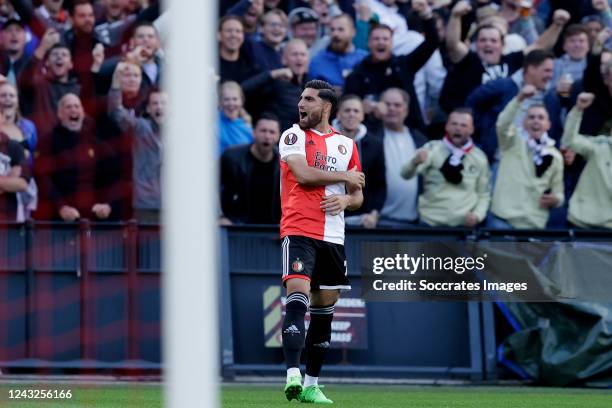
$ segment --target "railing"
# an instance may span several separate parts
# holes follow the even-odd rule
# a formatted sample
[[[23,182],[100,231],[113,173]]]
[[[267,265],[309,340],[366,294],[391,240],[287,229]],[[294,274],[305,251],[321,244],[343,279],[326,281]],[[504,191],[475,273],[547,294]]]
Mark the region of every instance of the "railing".
[[[0,367],[87,369],[119,368],[124,369],[157,369],[161,368],[160,337],[160,251],[159,228],[155,226],[139,226],[134,222],[106,224],[92,224],[87,221],[76,223],[46,223],[6,224],[0,229],[0,334]]]
[[[135,222],[94,224],[82,220],[78,223],[45,223],[3,224],[0,228],[0,367],[35,370],[48,369],[155,369],[161,369],[160,297],[161,243],[158,225],[139,225]],[[479,378],[496,378],[496,351],[492,304],[478,302],[412,303],[370,303],[366,305],[367,349],[342,348],[331,351],[326,372],[344,375],[374,375]],[[265,347],[263,289],[280,284],[281,257],[277,226],[234,226],[220,229],[221,268],[220,295],[222,366],[224,375],[229,378],[236,373],[279,373],[283,371],[281,349]],[[414,228],[401,230],[378,230],[348,229],[346,245],[350,279],[359,290],[359,268],[361,243],[370,241],[507,240],[612,240],[610,231],[565,230],[547,231],[514,231]]]

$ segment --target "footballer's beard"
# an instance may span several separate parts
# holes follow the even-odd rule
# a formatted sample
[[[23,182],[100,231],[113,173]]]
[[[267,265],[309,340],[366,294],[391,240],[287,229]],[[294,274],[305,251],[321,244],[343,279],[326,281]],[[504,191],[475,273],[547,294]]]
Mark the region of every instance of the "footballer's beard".
[[[308,113],[308,114],[305,119],[300,119],[300,126],[303,130],[304,129],[316,128],[319,123],[321,122],[322,118],[322,111],[315,111]]]

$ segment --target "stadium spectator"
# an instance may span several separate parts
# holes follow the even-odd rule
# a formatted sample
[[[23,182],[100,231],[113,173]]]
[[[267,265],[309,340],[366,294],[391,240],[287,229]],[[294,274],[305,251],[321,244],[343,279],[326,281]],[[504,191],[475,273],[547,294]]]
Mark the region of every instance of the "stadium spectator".
[[[445,127],[446,133],[442,140],[430,141],[417,151],[415,155],[402,169],[401,176],[408,180],[418,175],[422,175],[424,186],[418,200],[418,210],[420,223],[429,226],[439,226],[456,227],[460,226],[473,227],[485,220],[491,199],[489,183],[490,176],[489,165],[485,153],[474,145],[471,137],[474,131],[473,118],[470,110],[458,108],[450,114]]]
[[[25,54],[26,32],[22,22],[16,19],[12,19],[5,22],[2,28],[1,36],[2,50],[0,58],[0,74],[4,75],[11,84],[16,85],[18,76],[24,68],[31,56]]]
[[[12,140],[17,142],[23,147],[29,175],[33,174],[33,160],[37,144],[37,133],[33,122],[21,116],[19,109],[19,104],[17,90],[12,84],[5,82],[0,84],[0,111],[2,115],[0,129],[0,133],[4,133]],[[33,177],[30,177],[27,190],[17,193],[18,208],[17,211],[17,221],[22,221],[28,219],[31,212],[36,210],[38,194],[37,186]]]
[[[60,44],[60,34],[53,29],[48,29],[42,39],[34,54],[22,71],[18,79],[18,88],[20,92],[20,105],[22,113],[34,122],[41,138],[52,129],[57,121],[57,105],[60,98],[67,93],[79,95],[81,87],[76,78],[70,75],[73,65],[71,51],[65,46]]]
[[[38,171],[46,176],[39,179],[41,190],[49,201],[50,207],[45,209],[40,216],[67,221],[74,221],[80,218],[90,218],[96,220],[106,220],[111,216],[112,208],[107,197],[108,187],[104,168],[101,164],[101,158],[108,157],[109,153],[103,144],[96,141],[95,126],[92,120],[86,116],[79,97],[69,92],[59,100],[57,112],[59,123],[53,130],[49,143],[36,162]]]
[[[221,82],[230,81],[241,83],[259,73],[261,69],[253,64],[253,60],[247,48],[243,47],[244,39],[243,23],[238,16],[228,15],[220,19],[218,29],[219,51],[219,59],[220,78]]]
[[[132,161],[133,165],[132,175],[133,185],[132,203],[135,217],[139,222],[154,223],[159,223],[159,215],[161,208],[161,196],[160,179],[162,162],[163,146],[161,134],[165,116],[167,100],[167,93],[154,90],[149,94],[145,115],[137,117],[123,105],[120,72],[125,69],[129,69],[129,64],[123,62],[118,65],[116,70],[117,74],[113,80],[113,84],[109,93],[108,106],[109,113],[123,131],[133,137]]]
[[[399,2],[396,0],[368,0],[363,2],[377,17],[379,24],[385,25],[391,28],[392,36],[392,49],[394,54],[402,54],[401,50],[407,40],[408,28],[406,18],[398,6],[403,5],[404,2]]]
[[[247,96],[247,100],[257,100],[261,110],[273,112],[279,117],[282,129],[288,128],[298,121],[298,113],[294,105],[302,92],[303,86],[308,80],[309,55],[306,45],[301,39],[292,39],[284,46],[282,61],[285,68],[264,72],[242,83],[243,88]]]
[[[416,179],[406,180],[401,177],[401,170],[404,164],[413,157],[417,149],[424,145],[427,141],[424,135],[416,129],[407,127],[404,123],[412,105],[410,97],[405,90],[398,88],[390,88],[383,93],[381,99],[384,106],[382,115],[383,127],[382,133],[386,171],[385,176],[387,188],[387,194],[378,225],[386,227],[414,225],[418,220],[417,208],[418,184]]]
[[[569,97],[574,82],[582,79],[583,73],[586,67],[586,58],[589,51],[589,43],[587,31],[582,25],[569,25],[566,29],[563,35],[563,46],[564,54],[555,60],[552,83],[556,85],[557,92],[562,96]]]
[[[612,104],[612,49],[604,50],[609,41],[612,30],[603,30],[598,36],[594,44],[591,52],[587,58],[587,65],[583,77],[583,87],[584,91],[595,94],[595,100],[586,108],[580,131],[583,134],[593,135],[610,134],[612,127],[610,108]]]
[[[253,143],[236,146],[226,149],[221,157],[221,202],[224,220],[223,224],[239,223],[256,224],[278,224],[280,220],[280,163],[277,147],[280,135],[280,129],[277,117],[273,114],[264,112],[260,117],[253,131]]]
[[[587,33],[589,38],[589,43],[591,47],[593,45],[597,36],[605,27],[600,16],[596,15],[590,15],[583,18],[580,23],[585,29]]]
[[[541,27],[543,23],[534,15],[531,12],[531,4],[524,4],[519,0],[501,0],[500,7],[498,15],[506,20],[509,28],[508,32],[520,35],[525,40],[527,45],[531,45],[537,40],[538,34],[538,25]]]
[[[24,220],[23,214],[19,214],[19,209],[17,193],[26,191],[30,178],[30,167],[25,156],[23,147],[17,141],[13,140],[4,132],[0,131],[0,220],[13,222],[18,221],[20,222]],[[0,125],[4,124],[4,118],[0,114]]]
[[[232,7],[227,11],[226,15],[233,15],[241,17],[244,28],[244,32],[249,36],[254,35],[257,31],[259,19],[264,12],[264,0],[240,0]]]
[[[536,94],[538,89],[533,85],[528,84],[523,86],[517,96],[511,100],[499,116],[496,124],[501,156],[499,171],[496,181],[492,200],[491,215],[487,225],[492,228],[545,228],[549,215],[549,209],[562,206],[564,199],[563,172],[563,159],[560,152],[554,147],[555,143],[547,134],[551,125],[546,108],[541,105],[531,105],[521,126],[515,123],[523,102]]]
[[[446,78],[440,94],[440,106],[447,112],[464,105],[467,97],[477,87],[495,79],[511,77],[523,64],[524,56],[535,49],[551,49],[554,45],[564,26],[570,18],[569,14],[563,10],[556,10],[553,19],[553,23],[538,39],[535,43],[523,50],[504,55],[502,53],[504,42],[503,33],[497,25],[480,25],[475,34],[475,51],[470,50],[469,46],[461,41],[461,19],[472,10],[468,1],[461,0],[453,7],[446,31],[446,45],[449,59],[452,65],[449,69],[449,74]]]
[[[373,113],[376,101],[384,90],[394,87],[404,89],[409,95],[411,101],[417,101],[414,85],[414,76],[426,63],[438,46],[438,36],[435,24],[431,11],[427,4],[414,2],[413,5],[420,4],[422,8],[417,9],[424,23],[426,40],[419,45],[414,51],[407,55],[393,56],[391,46],[392,31],[390,27],[382,25],[376,26],[370,31],[368,44],[370,53],[353,71],[346,79],[344,92],[358,95],[364,99],[365,114]],[[424,126],[423,118],[418,103],[413,103],[410,110],[407,126],[422,129]]]
[[[527,55],[524,60],[524,67],[522,71],[517,71],[512,77],[490,81],[474,90],[467,99],[466,103],[475,113],[475,121],[480,145],[487,155],[491,163],[496,162],[497,139],[495,132],[495,124],[499,114],[509,101],[517,95],[522,87],[526,85],[532,85],[536,91],[527,98],[522,98],[519,112],[516,116],[517,125],[521,123],[528,107],[534,104],[544,104],[547,110],[553,126],[551,136],[558,140],[560,136],[560,105],[554,90],[546,91],[553,74],[554,57],[552,53],[540,50],[534,50]]]
[[[136,26],[144,22],[154,22],[159,16],[159,3],[155,1],[149,2],[149,6],[133,14],[129,13],[129,4],[124,0],[102,0],[104,15],[103,19],[98,19],[94,28],[96,38],[104,45],[108,55],[113,56],[121,53],[123,44],[126,40],[126,36],[131,34]]]
[[[64,8],[64,0],[42,0],[40,6],[34,10],[31,2],[27,0],[10,0],[16,12],[24,23],[31,27],[34,34],[40,38],[49,27],[62,34],[69,30],[72,26],[69,14]]]
[[[37,133],[36,128],[32,122],[21,115],[19,108],[19,102],[17,90],[11,83],[0,81],[0,111],[4,120],[0,130],[7,135],[13,140],[17,141],[24,147],[26,157],[30,160],[33,158],[37,142]]]
[[[128,106],[136,108],[139,114],[144,112],[149,92],[153,89],[158,89],[161,83],[163,59],[159,56],[160,44],[158,33],[154,25],[148,22],[140,22],[135,25],[131,38],[128,43],[128,50],[124,56],[112,56],[106,60],[104,48],[97,46],[92,53],[94,60],[91,71],[95,74],[97,97],[106,95],[111,84],[114,73],[119,62],[123,60],[131,62],[139,71],[138,89],[129,99],[124,98],[124,102]]]
[[[364,199],[362,207],[345,217],[346,225],[360,225],[366,228],[376,228],[387,193],[384,148],[380,138],[370,134],[363,122],[365,116],[362,99],[357,96],[348,94],[343,96],[340,100],[336,119],[334,120],[333,125],[338,132],[352,139],[357,147],[362,166],[362,170],[365,174],[366,183],[363,192]]]
[[[315,55],[310,64],[309,74],[312,78],[325,80],[334,86],[341,89],[344,85],[345,78],[349,75],[355,65],[359,63],[367,55],[366,51],[355,48],[352,42],[355,35],[355,27],[352,18],[347,14],[342,14],[333,18],[330,23],[330,45],[325,49]]]
[[[592,0],[591,2],[592,8],[596,11],[602,22],[603,26],[612,29],[612,15],[611,8],[609,0]]]
[[[219,90],[219,114],[218,118],[219,140],[219,151],[221,155],[228,147],[251,142],[252,138],[251,117],[244,109],[244,95],[240,85],[232,81],[221,83]]]
[[[595,96],[591,93],[580,93],[575,106],[568,115],[562,140],[562,145],[568,147],[584,157],[587,163],[581,174],[575,190],[570,199],[568,219],[573,225],[584,228],[603,228],[612,229],[612,208],[610,204],[612,200],[612,175],[609,164],[612,160],[612,134],[606,134],[595,137],[581,135],[579,131],[584,112],[592,103]]]
[[[320,37],[319,22],[319,17],[315,11],[307,7],[299,7],[292,10],[289,15],[290,38],[303,40],[309,50],[311,56],[316,55],[318,52],[326,47],[328,42],[327,39]]]
[[[261,39],[252,43],[254,57],[256,64],[265,70],[270,70],[277,69],[282,67],[281,56],[282,58],[282,44],[285,39],[287,30],[288,19],[286,15],[282,10],[274,9],[265,13],[262,18],[261,35]]]

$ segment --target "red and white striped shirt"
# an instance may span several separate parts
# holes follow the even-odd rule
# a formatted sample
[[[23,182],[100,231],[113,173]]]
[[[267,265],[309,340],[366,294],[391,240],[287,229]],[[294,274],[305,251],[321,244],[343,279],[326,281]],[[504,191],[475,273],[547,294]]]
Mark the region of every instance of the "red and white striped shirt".
[[[287,157],[294,154],[305,156],[308,166],[325,171],[348,171],[357,165],[357,170],[361,172],[361,166],[356,146],[353,140],[338,133],[333,127],[328,134],[323,134],[313,129],[303,130],[296,124],[283,133],[280,139],[279,148],[281,164],[281,200],[282,214],[280,230],[281,237],[292,235],[304,236],[337,244],[343,244],[345,225],[343,212],[335,216],[325,212],[319,207],[324,196],[346,193],[345,182],[337,183],[324,186],[315,186],[299,185],[286,162]]]

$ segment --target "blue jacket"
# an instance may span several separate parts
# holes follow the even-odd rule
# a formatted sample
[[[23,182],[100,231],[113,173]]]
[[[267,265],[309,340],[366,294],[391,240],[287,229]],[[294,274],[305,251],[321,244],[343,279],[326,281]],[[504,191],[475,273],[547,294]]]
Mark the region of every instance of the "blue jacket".
[[[487,82],[474,90],[468,97],[466,101],[466,106],[472,109],[474,113],[475,134],[474,139],[484,152],[486,153],[490,163],[495,162],[495,153],[497,149],[496,123],[498,116],[505,107],[519,92],[519,87],[514,79],[510,78],[504,78]],[[548,133],[556,142],[558,147],[562,132],[562,126],[560,118],[561,112],[561,105],[558,98],[555,97],[554,88],[544,94],[543,102],[548,112],[551,123],[551,128]]]
[[[324,80],[335,86],[344,86],[344,80],[352,71],[354,66],[360,63],[369,53],[364,50],[356,48],[352,51],[346,54],[339,54],[332,51],[328,48],[320,51],[312,60],[310,64],[309,71],[311,78]]]

